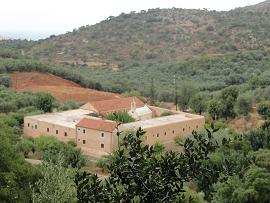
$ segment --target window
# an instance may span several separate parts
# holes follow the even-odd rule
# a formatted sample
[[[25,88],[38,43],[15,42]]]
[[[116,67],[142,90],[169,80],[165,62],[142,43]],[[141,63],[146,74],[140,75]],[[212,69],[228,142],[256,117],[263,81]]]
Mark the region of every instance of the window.
[[[35,129],[37,129],[37,125],[35,125]]]
[[[58,134],[58,130],[56,130],[56,134]]]
[[[47,128],[47,132],[49,132],[49,128]]]
[[[166,132],[164,134],[166,137]]]
[[[65,131],[64,136],[67,136],[67,132],[66,133]]]
[[[86,130],[84,128],[83,131],[84,135],[86,132]]]
[[[104,137],[104,133],[101,133],[101,137]]]
[[[185,128],[183,128],[183,131],[185,131]]]
[[[28,123],[28,127],[30,127],[30,123]]]
[[[83,144],[86,144],[86,140],[83,140]]]
[[[104,148],[104,144],[101,144],[101,148]]]
[[[159,137],[159,133],[157,133],[157,137]]]
[[[174,130],[172,132],[174,135]]]

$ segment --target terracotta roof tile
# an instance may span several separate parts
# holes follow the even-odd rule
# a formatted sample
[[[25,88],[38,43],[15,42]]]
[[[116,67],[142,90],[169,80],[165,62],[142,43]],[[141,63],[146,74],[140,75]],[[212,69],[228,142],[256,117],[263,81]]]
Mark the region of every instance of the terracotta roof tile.
[[[85,108],[92,106],[96,111],[99,111],[96,113],[102,114],[115,111],[128,110],[131,108],[131,104],[133,100],[135,101],[136,105],[137,108],[145,106],[144,105],[144,103],[136,97],[129,97],[125,98],[120,98],[108,100],[98,101],[89,102],[87,105],[84,105]]]
[[[108,132],[112,132],[116,129],[117,125],[117,123],[113,121],[104,120],[92,119],[88,118],[84,118],[75,126],[80,127],[91,129],[102,131]]]

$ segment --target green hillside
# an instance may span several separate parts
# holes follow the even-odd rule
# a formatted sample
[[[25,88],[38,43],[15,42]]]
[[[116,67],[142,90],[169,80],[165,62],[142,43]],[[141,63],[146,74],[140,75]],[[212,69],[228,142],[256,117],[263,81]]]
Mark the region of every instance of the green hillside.
[[[270,0],[256,5],[224,12],[202,10],[170,9],[152,9],[138,13],[122,14],[92,26],[85,26],[66,34],[38,41],[16,40],[0,40],[0,202],[9,203],[32,202],[145,202],[166,203],[170,202],[195,203],[270,203],[270,31]],[[47,132],[50,136],[31,137],[26,136],[31,123],[24,123],[24,117],[79,108],[79,104],[72,101],[60,102],[50,95],[54,90],[63,86],[53,87],[48,93],[40,92],[19,92],[16,84],[21,82],[15,73],[15,90],[11,88],[14,81],[13,75],[8,74],[16,71],[49,73],[77,83],[84,87],[113,92],[121,93],[125,96],[136,96],[156,106],[166,108],[166,101],[174,102],[179,110],[203,115],[205,119],[205,130],[198,128],[202,121],[189,114],[175,117],[168,117],[163,124],[155,119],[144,121],[148,124],[154,124],[146,136],[143,129],[126,131],[121,131],[121,122],[118,118],[116,130],[101,136],[100,142],[113,146],[112,142],[106,142],[118,137],[118,144],[113,153],[100,157],[97,161],[98,148],[92,150],[91,145],[85,145],[82,151],[75,138],[68,132],[68,142],[60,142],[63,131],[59,122],[51,120],[60,131],[56,130],[56,137],[48,127]],[[33,135],[37,135],[43,126],[32,123]],[[154,145],[145,145],[150,136],[159,137]],[[191,132],[191,127],[196,125],[198,132],[193,131],[192,135],[182,136],[182,133]],[[89,144],[91,133],[91,128],[83,138]],[[168,116],[176,113],[165,110],[160,116]],[[88,148],[91,153],[97,153],[95,157],[82,152]],[[175,127],[177,119],[181,124],[183,131]],[[69,91],[64,89],[63,95],[69,96]],[[174,135],[167,134],[171,128]],[[113,112],[113,117],[122,112]],[[43,116],[52,118],[55,114]],[[30,87],[35,83],[27,82]]]
[[[150,96],[151,80],[153,78],[157,99],[165,101],[173,101],[175,88],[173,80],[175,76],[178,92],[185,85],[191,86],[201,92],[205,92],[214,93],[230,86],[238,86],[242,93],[249,92],[255,100],[269,99],[270,91],[269,87],[270,83],[270,52],[256,51],[250,51],[248,52],[241,52],[213,57],[203,57],[196,59],[190,59],[183,62],[162,63],[158,64],[136,65],[126,66],[118,70],[113,70],[110,68],[89,68],[70,66],[62,66],[23,59],[10,59],[0,58],[0,73],[19,71],[37,71],[50,73],[75,82],[85,87],[94,88],[94,89],[120,93],[136,90],[145,96]]]
[[[10,51],[12,55],[1,54],[0,68],[9,71],[19,70],[48,72],[75,81],[86,87],[120,93],[137,90],[144,96],[149,96],[152,77],[157,93],[157,99],[168,101],[173,101],[175,87],[173,81],[174,76],[179,89],[187,83],[198,90],[205,92],[216,92],[232,85],[239,86],[243,92],[252,90],[255,95],[262,90],[254,91],[258,88],[267,88],[270,84],[269,78],[270,74],[269,50],[270,44],[270,0],[259,4],[224,12],[202,10],[172,9],[152,9],[138,13],[122,14],[117,17],[111,17],[104,21],[95,25],[82,27],[69,33],[34,42],[20,41],[0,41],[1,50]],[[110,69],[109,64],[122,65],[119,69]],[[105,68],[88,68],[84,63],[92,67],[97,65]],[[50,61],[49,65],[37,61]],[[25,58],[35,58],[34,62]],[[57,63],[64,63],[61,65],[54,65]],[[21,56],[22,49],[25,55]]]
[[[30,49],[27,53],[38,59],[59,63],[69,63],[86,64],[90,66],[106,66],[106,64],[124,65],[137,63],[141,64],[178,61],[191,57],[196,57],[204,55],[220,55],[237,51],[250,50],[268,50],[270,47],[270,0],[260,4],[243,8],[240,8],[226,12],[222,12],[202,10],[194,10],[173,8],[171,9],[151,9],[137,13],[122,14],[117,17],[111,17],[99,23],[92,26],[83,26],[78,29],[63,35],[57,36],[52,36],[46,40],[41,40]]]

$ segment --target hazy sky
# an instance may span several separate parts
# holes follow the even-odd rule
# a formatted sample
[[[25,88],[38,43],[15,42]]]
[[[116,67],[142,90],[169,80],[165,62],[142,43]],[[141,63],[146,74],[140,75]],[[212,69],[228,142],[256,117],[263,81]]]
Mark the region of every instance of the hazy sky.
[[[61,34],[87,24],[91,25],[99,22],[105,19],[109,16],[116,16],[123,12],[146,10],[150,8],[169,8],[173,7],[182,8],[205,8],[213,10],[228,10],[239,7],[255,4],[264,1],[262,0],[0,0],[0,35],[4,35],[16,38],[32,38],[34,39],[46,37],[52,34]]]

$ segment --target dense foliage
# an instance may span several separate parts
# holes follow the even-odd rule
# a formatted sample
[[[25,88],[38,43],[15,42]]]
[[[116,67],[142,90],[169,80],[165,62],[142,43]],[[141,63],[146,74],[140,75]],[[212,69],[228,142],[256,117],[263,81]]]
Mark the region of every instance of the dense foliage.
[[[253,202],[269,202],[269,195],[270,187],[269,183],[270,173],[269,169],[270,139],[270,129],[267,123],[262,128],[253,131],[246,135],[241,135],[232,131],[228,131],[207,130],[206,135],[194,133],[193,136],[188,138],[182,142],[183,152],[179,154],[171,151],[165,152],[161,150],[157,155],[155,148],[143,145],[141,139],[144,133],[138,130],[135,135],[131,133],[124,138],[122,143],[122,147],[111,156],[106,158],[100,165],[112,175],[103,183],[94,175],[83,173],[78,173],[75,180],[77,187],[77,196],[80,202],[102,202],[106,201],[139,202],[188,202],[184,191],[183,184],[194,185],[198,192],[202,192],[206,200],[210,202],[217,202],[221,203],[232,202],[246,203]]]
[[[86,160],[84,156],[82,155],[80,150],[75,148],[74,147],[75,144],[71,143],[65,143],[58,140],[54,137],[50,136],[43,136],[33,140],[33,145],[35,149],[37,155],[41,154],[41,157],[38,157],[48,162],[57,163],[58,159],[59,161],[59,156],[63,158],[62,159],[61,165],[67,167],[80,168],[85,165]]]
[[[84,173],[78,173],[75,180],[77,187],[77,196],[80,202],[131,202],[135,201],[144,202],[170,202],[173,200],[182,200],[184,196],[182,196],[183,192],[183,184],[199,176],[203,168],[203,161],[208,159],[209,153],[215,150],[217,146],[212,140],[212,133],[208,130],[208,138],[194,132],[194,139],[187,139],[184,144],[184,152],[180,154],[170,151],[165,153],[160,156],[156,156],[155,147],[143,144],[142,137],[145,133],[140,129],[135,134],[131,133],[124,137],[122,144],[122,148],[115,152],[113,161],[108,168],[111,175],[102,185],[97,176]]]
[[[7,75],[0,75],[0,86],[2,86],[7,87],[7,88],[11,86],[11,80],[9,76]]]
[[[108,68],[103,68],[89,69],[83,68],[61,67],[36,61],[21,59],[0,59],[0,72],[3,73],[17,71],[35,71],[46,72],[74,81],[83,86],[100,90],[123,93],[124,92],[134,92],[138,91],[144,96],[151,97],[152,85],[150,78],[155,78],[154,88],[156,100],[171,101],[175,101],[175,87],[172,80],[175,74],[177,86],[176,92],[178,93],[180,108],[182,105],[184,109],[191,106],[193,98],[181,96],[186,92],[200,92],[202,96],[208,100],[214,99],[219,95],[221,90],[232,85],[236,86],[242,99],[238,102],[246,103],[248,106],[249,100],[256,102],[269,99],[270,92],[269,85],[270,83],[268,79],[270,74],[269,66],[270,56],[268,52],[257,51],[255,52],[240,52],[236,54],[214,57],[205,57],[198,59],[192,59],[179,63],[138,65],[126,66],[116,71]],[[229,78],[234,78],[234,82],[228,82]],[[236,111],[241,113],[241,109]],[[192,97],[196,97],[193,93]]]
[[[5,116],[1,115],[0,118],[0,198],[1,202],[8,202],[12,203],[17,202],[28,202],[31,197],[31,185],[35,183],[38,179],[40,175],[38,170],[34,167],[24,161],[23,153],[18,153],[15,146],[20,142],[20,124],[17,119],[15,115]]]
[[[57,163],[58,157],[65,155],[61,163],[62,167],[60,172],[64,177],[63,167],[73,167],[79,168],[85,165],[85,159],[79,150],[74,148],[74,144],[70,143],[70,144],[63,143],[51,137],[42,137],[35,140],[30,140],[22,138],[23,116],[42,113],[36,105],[36,101],[40,94],[21,92],[15,92],[4,88],[0,90],[0,104],[1,108],[0,121],[0,198],[1,202],[19,203],[22,202],[31,202],[33,197],[35,198],[35,202],[39,202],[40,196],[46,193],[46,190],[40,194],[37,189],[34,195],[32,195],[32,187],[37,184],[37,187],[43,190],[44,182],[48,181],[46,175],[51,177],[49,186],[52,186],[54,178],[58,174],[51,175],[53,174],[47,174],[45,168],[41,169],[26,162],[24,158],[38,158],[51,163]],[[56,190],[55,193],[60,192],[59,188],[55,187],[46,189]],[[67,177],[62,178],[58,177],[62,184],[62,180]],[[73,183],[72,177],[70,177],[71,182]],[[47,193],[45,196],[50,197]]]
[[[7,89],[3,89],[1,90],[0,91],[0,112],[3,113],[16,112],[20,110],[21,109],[27,108],[29,109],[30,108],[46,112],[48,112],[52,111],[53,106],[53,102],[55,102],[55,99],[50,95],[46,93],[39,93],[21,92],[17,92]]]
[[[55,163],[49,162],[43,162],[39,168],[41,172],[42,177],[37,181],[33,187],[33,202],[40,203],[45,203],[43,202],[52,203],[67,203],[76,202],[76,191],[75,184],[73,180],[75,176],[75,169],[63,167],[63,162],[60,156],[58,159]]]
[[[227,202],[236,201],[240,203],[257,202],[269,202],[269,177],[270,125],[268,120],[260,129],[241,135],[232,131],[214,129],[205,133],[196,133],[183,142],[183,145],[179,146],[181,153],[170,151],[164,151],[163,145],[145,146],[142,141],[144,132],[128,133],[122,140],[122,144],[119,149],[101,163],[98,164],[112,175],[104,182],[98,179],[97,176],[79,172],[75,177],[75,170],[85,165],[85,160],[80,151],[74,148],[74,143],[63,143],[52,137],[42,137],[30,140],[21,138],[21,127],[23,123],[23,116],[38,111],[32,102],[18,106],[16,111],[3,114],[0,118],[1,154],[0,177],[1,185],[0,190],[1,200],[8,202],[27,202],[33,199],[37,202],[59,201],[68,202],[78,201],[91,202],[122,201],[171,202],[172,200],[184,202],[190,202],[192,197],[199,202],[207,201],[212,202]],[[26,93],[18,93],[4,89],[0,91],[3,96],[9,95],[10,101],[20,98],[29,98],[31,102],[38,94]],[[220,95],[226,103],[228,98],[237,98],[238,92],[232,87],[223,91]],[[41,159],[45,162],[40,167],[32,166],[24,161],[24,157],[29,158]],[[269,105],[261,105],[266,108],[266,113]],[[220,101],[222,111],[223,102]],[[76,199],[76,189],[78,199]]]
[[[45,93],[38,93],[37,95],[36,104],[37,108],[45,112],[52,112],[53,108],[54,97],[49,94]]]
[[[116,111],[118,112],[114,112],[108,113],[105,117],[106,119],[118,122],[119,123],[127,123],[134,122],[135,120],[132,116],[127,113],[129,112],[123,111]]]

